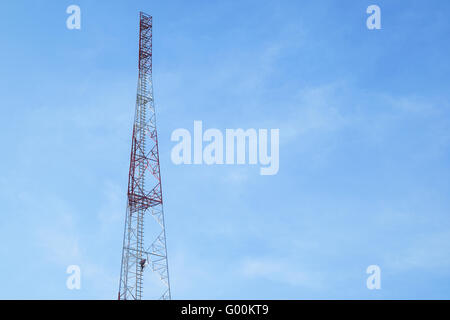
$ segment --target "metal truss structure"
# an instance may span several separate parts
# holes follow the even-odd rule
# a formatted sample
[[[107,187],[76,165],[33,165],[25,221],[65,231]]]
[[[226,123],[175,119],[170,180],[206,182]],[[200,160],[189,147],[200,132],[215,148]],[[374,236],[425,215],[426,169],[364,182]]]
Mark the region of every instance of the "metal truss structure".
[[[152,16],[140,12],[139,60],[139,73],[135,114],[132,137],[132,143],[129,173],[127,202],[119,292],[119,301],[128,299],[139,300],[143,298],[143,291],[144,273],[148,270],[155,272],[162,282],[163,291],[159,299],[171,299],[163,206],[158,143],[152,81]],[[146,236],[149,231],[153,231],[152,242],[144,242],[144,221],[146,225]],[[152,224],[147,229],[148,222]]]

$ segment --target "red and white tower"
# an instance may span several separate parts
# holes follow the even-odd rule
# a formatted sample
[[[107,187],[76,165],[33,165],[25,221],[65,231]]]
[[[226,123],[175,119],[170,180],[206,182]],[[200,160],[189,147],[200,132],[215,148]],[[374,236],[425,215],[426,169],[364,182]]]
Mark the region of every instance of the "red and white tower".
[[[139,53],[139,73],[134,124],[133,128],[131,153],[128,184],[127,205],[124,234],[119,294],[118,299],[123,300],[131,299],[138,300],[143,298],[144,273],[149,270],[156,273],[162,282],[160,299],[171,299],[167,253],[161,182],[158,142],[152,80],[152,16],[140,12]],[[144,223],[146,228],[144,240]],[[149,238],[150,242],[144,241]]]

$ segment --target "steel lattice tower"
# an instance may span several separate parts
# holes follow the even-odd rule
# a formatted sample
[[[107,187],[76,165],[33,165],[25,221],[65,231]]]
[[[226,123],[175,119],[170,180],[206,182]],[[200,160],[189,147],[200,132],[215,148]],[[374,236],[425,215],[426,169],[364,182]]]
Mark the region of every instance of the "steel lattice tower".
[[[171,299],[170,288],[162,195],[159,154],[153,91],[152,74],[152,16],[140,12],[139,58],[139,73],[134,124],[133,127],[127,198],[127,205],[123,245],[119,295],[119,300],[133,299],[138,300],[142,299],[143,290],[144,272],[149,269],[158,274],[162,282],[163,291],[160,299]],[[144,242],[144,222],[146,222],[146,235],[153,231],[152,242]]]

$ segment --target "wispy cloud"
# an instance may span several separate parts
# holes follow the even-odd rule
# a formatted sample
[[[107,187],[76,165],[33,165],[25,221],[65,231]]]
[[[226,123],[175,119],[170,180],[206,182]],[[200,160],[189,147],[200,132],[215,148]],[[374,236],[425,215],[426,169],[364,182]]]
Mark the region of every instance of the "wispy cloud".
[[[301,287],[311,289],[317,289],[321,287],[323,280],[319,272],[304,269],[304,265],[300,265],[291,261],[293,260],[288,260],[278,257],[261,257],[257,258],[246,258],[241,263],[240,270],[242,270],[242,274],[247,277],[254,278],[259,278],[261,279],[297,287]]]

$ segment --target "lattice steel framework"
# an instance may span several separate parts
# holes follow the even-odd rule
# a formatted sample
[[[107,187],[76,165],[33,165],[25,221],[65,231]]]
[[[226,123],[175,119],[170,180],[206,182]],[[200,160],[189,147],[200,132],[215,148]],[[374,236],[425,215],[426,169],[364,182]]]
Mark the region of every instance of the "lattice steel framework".
[[[150,269],[158,274],[163,284],[163,291],[160,299],[171,299],[163,207],[157,129],[153,94],[152,73],[152,16],[140,12],[139,60],[139,73],[130,162],[128,186],[127,205],[123,245],[119,294],[118,298],[125,300],[129,299],[140,300],[143,294],[143,276],[146,270]],[[153,241],[146,245],[144,238],[144,222],[150,216],[154,234]]]

